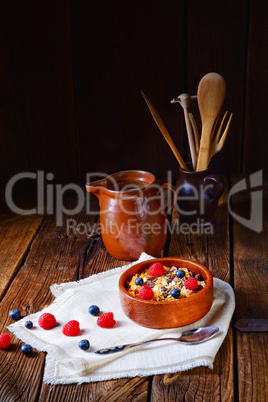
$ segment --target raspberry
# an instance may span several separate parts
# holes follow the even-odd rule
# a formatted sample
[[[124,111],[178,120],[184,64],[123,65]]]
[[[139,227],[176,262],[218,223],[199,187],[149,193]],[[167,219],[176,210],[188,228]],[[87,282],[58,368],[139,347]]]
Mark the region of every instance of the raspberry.
[[[193,290],[197,289],[199,285],[198,284],[197,280],[194,278],[190,278],[188,279],[184,282],[184,286],[188,289]]]
[[[10,336],[7,334],[5,333],[0,335],[0,348],[1,348],[5,349],[6,348],[10,345],[11,341]]]
[[[113,313],[112,312],[108,312],[100,315],[97,320],[97,325],[103,328],[110,328],[114,326],[116,322],[114,319]]]
[[[79,326],[79,322],[75,320],[70,320],[72,321],[67,322],[64,326],[62,330],[62,333],[67,336],[77,336],[80,330]]]
[[[155,263],[151,265],[148,271],[148,273],[149,275],[158,277],[163,275],[166,272],[164,266],[160,263]]]
[[[40,327],[47,330],[51,329],[55,326],[56,322],[55,316],[49,313],[43,313],[39,318],[38,322]]]
[[[153,290],[149,287],[150,286],[145,285],[143,286],[142,286],[139,292],[138,297],[145,300],[151,300],[153,298],[154,294]]]

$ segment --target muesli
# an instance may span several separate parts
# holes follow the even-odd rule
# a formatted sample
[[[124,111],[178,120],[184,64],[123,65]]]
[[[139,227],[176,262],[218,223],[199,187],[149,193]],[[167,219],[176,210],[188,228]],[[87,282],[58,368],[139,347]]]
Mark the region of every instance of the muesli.
[[[155,263],[141,273],[135,274],[127,284],[127,289],[130,294],[145,300],[164,301],[172,301],[189,297],[203,289],[207,285],[201,274],[197,274],[184,267],[166,267],[159,263]]]

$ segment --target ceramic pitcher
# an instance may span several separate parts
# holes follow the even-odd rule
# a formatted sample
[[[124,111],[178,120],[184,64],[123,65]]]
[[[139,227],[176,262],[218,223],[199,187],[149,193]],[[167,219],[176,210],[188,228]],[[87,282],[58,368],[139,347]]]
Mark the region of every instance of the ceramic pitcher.
[[[154,256],[162,250],[166,241],[167,233],[167,220],[166,215],[173,207],[176,201],[176,193],[175,189],[172,185],[165,183],[160,185],[156,183],[156,178],[152,173],[138,170],[129,170],[112,174],[101,180],[91,182],[86,184],[86,190],[94,194],[98,197],[100,209],[100,222],[102,238],[107,251],[114,257],[124,260],[136,260],[143,251],[150,255]],[[164,208],[161,201],[161,193],[163,189],[169,189],[173,192],[172,201],[168,207]]]

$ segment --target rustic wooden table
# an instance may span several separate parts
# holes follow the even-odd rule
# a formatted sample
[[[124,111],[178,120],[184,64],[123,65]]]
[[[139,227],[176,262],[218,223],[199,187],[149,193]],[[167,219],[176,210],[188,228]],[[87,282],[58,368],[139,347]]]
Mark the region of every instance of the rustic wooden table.
[[[236,310],[226,338],[216,357],[213,370],[203,367],[178,373],[139,378],[129,378],[78,385],[45,385],[42,380],[45,366],[45,353],[35,352],[31,357],[27,357],[20,352],[21,342],[11,334],[12,344],[7,350],[0,350],[1,367],[0,372],[0,401],[7,401],[178,401],[252,401],[263,402],[268,400],[268,373],[267,364],[268,334],[259,332],[245,333],[236,330],[233,324],[240,318],[251,319],[268,318],[267,265],[267,214],[263,219],[264,228],[259,234],[242,225],[228,213],[228,185],[226,191],[220,202],[213,234],[172,234],[164,250],[165,255],[186,257],[200,262],[209,267],[213,275],[231,284],[235,290],[236,300]],[[23,316],[36,312],[50,304],[54,299],[49,289],[51,284],[72,281],[125,264],[125,262],[114,259],[106,251],[100,237],[89,238],[87,234],[66,233],[66,219],[62,227],[55,226],[55,216],[16,216],[10,213],[6,213],[0,216],[0,284],[1,310],[0,333],[7,332],[6,328],[12,321],[8,315],[9,309],[19,308]],[[232,210],[243,216],[251,209],[247,195],[240,192],[232,199]],[[83,211],[73,217],[77,222],[93,224],[96,218],[88,215]],[[236,179],[229,181],[229,188]]]

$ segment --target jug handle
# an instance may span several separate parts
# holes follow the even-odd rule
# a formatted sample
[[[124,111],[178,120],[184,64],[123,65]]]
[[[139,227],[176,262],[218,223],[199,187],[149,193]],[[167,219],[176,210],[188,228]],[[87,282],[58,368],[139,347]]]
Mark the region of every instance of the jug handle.
[[[171,211],[174,206],[175,206],[177,199],[177,193],[175,188],[172,184],[168,183],[164,183],[160,185],[162,187],[159,192],[159,193],[164,190],[166,189],[170,190],[173,194],[173,199],[171,203],[171,204],[164,208],[164,213],[167,215],[169,211]]]
[[[215,185],[216,191],[215,195],[211,200],[211,202],[218,201],[219,199],[222,195],[224,191],[224,184],[220,176],[212,174],[207,176],[206,176],[203,181],[204,185],[206,185],[211,182]]]

